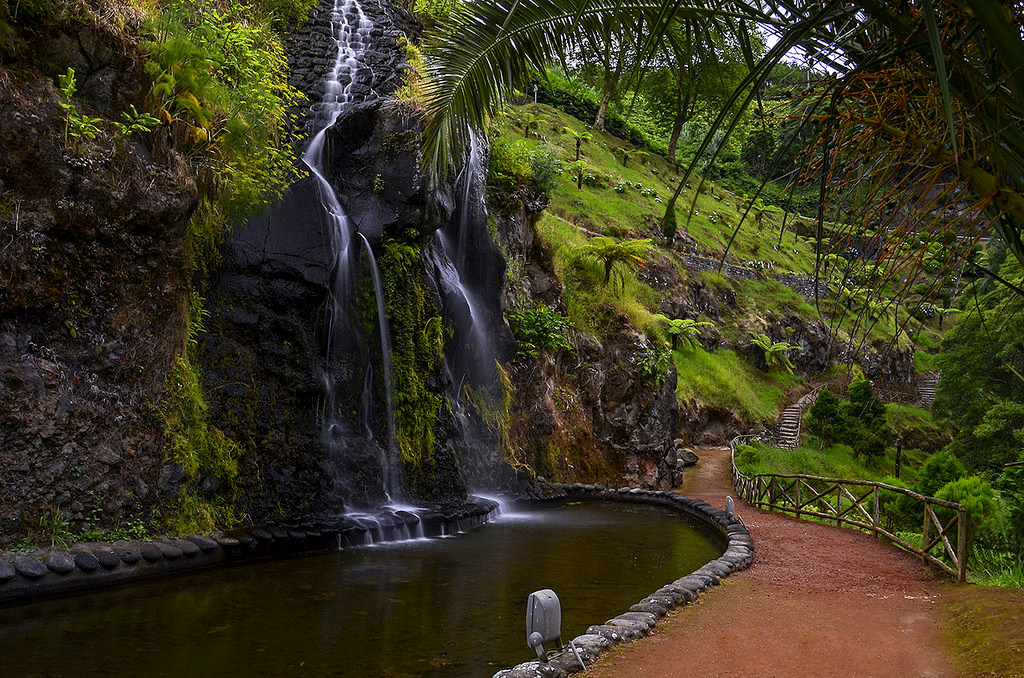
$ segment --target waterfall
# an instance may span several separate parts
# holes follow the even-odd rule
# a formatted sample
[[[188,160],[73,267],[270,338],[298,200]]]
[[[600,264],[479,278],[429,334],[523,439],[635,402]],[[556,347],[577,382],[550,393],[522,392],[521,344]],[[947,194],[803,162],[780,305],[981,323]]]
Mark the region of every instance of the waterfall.
[[[392,346],[389,327],[384,304],[383,289],[375,257],[369,242],[362,233],[358,233],[364,245],[370,266],[375,293],[384,378],[388,439],[385,446],[381,448],[381,459],[384,490],[389,502],[399,494],[396,482],[397,457],[393,405],[393,379],[391,361]]]
[[[442,256],[436,258],[435,265],[446,307],[445,311],[454,328],[455,334],[454,341],[455,347],[446,360],[454,390],[452,396],[455,403],[461,402],[461,391],[465,383],[475,387],[491,387],[495,379],[495,355],[488,327],[488,319],[479,300],[473,268],[474,261],[467,256],[470,243],[483,235],[476,230],[488,228],[483,188],[486,170],[483,166],[483,155],[477,133],[471,136],[470,151],[461,176],[461,193],[457,211],[458,218],[436,232],[435,239]]]
[[[350,403],[339,403],[340,377],[332,372],[332,360],[354,343],[364,355],[366,367],[363,375],[362,420],[368,440],[373,442],[373,370],[366,341],[353,317],[353,292],[357,282],[358,248],[352,249],[357,235],[366,254],[374,284],[383,370],[388,439],[379,445],[383,491],[389,500],[397,494],[397,455],[395,448],[391,362],[391,343],[379,272],[371,246],[346,213],[326,175],[330,152],[327,142],[327,131],[354,101],[353,87],[363,66],[362,59],[373,24],[365,15],[357,0],[335,0],[331,18],[337,48],[334,62],[326,78],[322,99],[310,109],[310,128],[315,131],[302,157],[314,177],[326,219],[330,249],[333,259],[326,315],[326,342],[323,396],[318,412],[324,446],[331,464],[336,498],[343,500],[346,479],[340,468],[344,455],[339,438],[344,427],[338,409]]]
[[[503,275],[503,269],[494,271],[496,251],[490,239],[484,196],[487,169],[484,141],[474,133],[461,173],[457,179],[455,212],[445,227],[435,232],[428,256],[442,301],[444,315],[454,332],[446,345],[444,367],[448,377],[453,413],[461,430],[463,457],[460,462],[460,474],[470,489],[493,487],[495,471],[502,465],[494,430],[489,429],[480,407],[496,406],[501,394],[498,380],[495,339],[503,326],[499,311],[497,298],[489,299],[488,294]],[[473,402],[467,402],[465,396],[469,390],[476,396]],[[473,407],[477,408],[479,417],[473,417]]]

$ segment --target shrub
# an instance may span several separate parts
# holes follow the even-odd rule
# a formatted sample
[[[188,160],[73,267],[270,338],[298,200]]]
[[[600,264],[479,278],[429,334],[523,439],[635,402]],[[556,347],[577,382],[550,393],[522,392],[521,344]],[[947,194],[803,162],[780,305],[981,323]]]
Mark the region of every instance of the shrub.
[[[534,308],[523,310],[509,310],[506,314],[510,327],[518,342],[517,356],[535,356],[541,353],[554,353],[560,350],[573,350],[566,338],[567,332],[572,326],[568,318],[550,307],[541,304]]]
[[[532,178],[529,146],[523,141],[511,141],[505,138],[499,137],[493,141],[490,150],[489,175],[492,183],[524,183]]]
[[[1017,549],[1024,551],[1024,452],[1019,452],[1018,457],[1018,465],[1007,467],[999,478],[998,486],[1004,503],[1007,521],[1007,536]]]
[[[808,424],[811,431],[820,437],[826,442],[831,443],[838,439],[841,435],[843,428],[840,421],[840,409],[841,401],[827,389],[823,388],[814,404],[809,409]]]
[[[918,480],[914,487],[915,491],[926,496],[936,496],[936,492],[941,488],[954,481],[966,476],[966,471],[962,463],[949,450],[943,450],[930,456],[923,464],[918,474]]]
[[[638,372],[645,380],[650,380],[659,385],[663,383],[667,377],[672,363],[671,353],[662,344],[656,344],[641,351],[634,360]]]
[[[556,149],[546,144],[535,147],[529,156],[529,165],[533,182],[537,189],[546,194],[550,194],[558,185],[558,181],[563,171],[563,163]]]
[[[979,536],[989,536],[996,522],[997,512],[996,495],[989,483],[975,476],[968,476],[950,482],[939,489],[935,496],[940,499],[963,504],[967,513],[967,542],[971,545]],[[952,510],[936,507],[936,513],[944,522],[952,518]]]

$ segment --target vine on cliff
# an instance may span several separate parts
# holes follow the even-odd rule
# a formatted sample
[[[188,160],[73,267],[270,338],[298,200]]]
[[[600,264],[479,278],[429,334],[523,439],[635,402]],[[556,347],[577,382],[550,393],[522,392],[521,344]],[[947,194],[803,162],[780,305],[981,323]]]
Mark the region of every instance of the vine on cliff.
[[[380,258],[380,267],[392,337],[392,359],[394,386],[394,407],[396,442],[403,461],[410,467],[417,468],[430,459],[435,448],[435,430],[438,412],[444,402],[443,395],[428,386],[428,380],[439,372],[443,356],[443,325],[440,315],[429,301],[428,292],[420,278],[422,250],[413,233],[407,233],[408,240],[385,239]]]

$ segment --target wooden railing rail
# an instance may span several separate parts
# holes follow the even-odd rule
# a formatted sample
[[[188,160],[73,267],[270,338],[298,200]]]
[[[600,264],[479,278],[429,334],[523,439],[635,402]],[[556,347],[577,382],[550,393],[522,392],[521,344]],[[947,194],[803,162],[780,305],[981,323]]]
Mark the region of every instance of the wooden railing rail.
[[[966,508],[961,504],[919,494],[910,490],[875,481],[822,477],[803,474],[758,474],[747,476],[740,472],[736,464],[736,448],[759,436],[739,436],[730,442],[732,484],[738,495],[749,504],[759,508],[793,514],[798,517],[813,517],[835,522],[837,526],[849,526],[869,531],[879,537],[884,537],[901,548],[921,557],[923,562],[932,563],[961,581],[965,581],[968,556],[966,535],[967,519]],[[912,544],[886,529],[880,519],[880,494],[883,490],[907,496],[921,503],[923,528],[921,548]],[[945,523],[935,511],[935,506],[956,512]],[[956,529],[955,547],[948,535]],[[943,554],[954,566],[942,559]]]

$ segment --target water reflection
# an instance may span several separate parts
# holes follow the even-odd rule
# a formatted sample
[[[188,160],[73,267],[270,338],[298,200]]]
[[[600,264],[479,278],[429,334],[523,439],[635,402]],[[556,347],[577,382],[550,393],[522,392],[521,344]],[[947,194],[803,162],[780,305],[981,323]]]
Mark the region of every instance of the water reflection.
[[[530,659],[524,633],[525,599],[532,590],[553,587],[563,604],[563,639],[567,639],[624,610],[644,595],[720,554],[719,541],[668,511],[656,507],[601,502],[506,514],[501,520],[454,539],[416,540],[318,556],[220,570],[0,611],[0,675],[7,676],[320,676],[491,676],[498,668]]]

